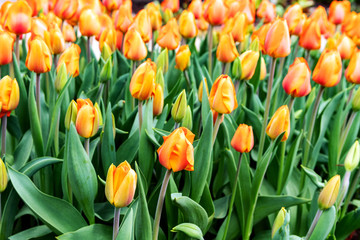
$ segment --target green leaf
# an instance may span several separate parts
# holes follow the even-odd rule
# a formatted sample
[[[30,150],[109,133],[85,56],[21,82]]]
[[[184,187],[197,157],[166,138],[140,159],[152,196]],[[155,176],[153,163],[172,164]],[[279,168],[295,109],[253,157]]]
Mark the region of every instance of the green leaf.
[[[130,163],[132,162],[135,157],[137,152],[139,148],[139,135],[138,131],[135,131],[126,141],[121,144],[116,153],[116,165],[117,165],[126,160]]]
[[[113,130],[113,124],[111,108],[111,104],[110,102],[107,108],[104,126],[104,131],[102,136],[101,153],[102,162],[104,171],[107,172],[107,171],[111,164],[115,164],[116,160],[116,154],[114,137]]]
[[[260,138],[261,133],[262,125],[261,117],[259,116],[254,112],[246,107],[247,106],[241,105],[241,107],[244,111],[245,113],[246,119],[249,119],[245,122],[247,122],[253,127],[254,133],[257,139],[261,139]]]
[[[63,235],[57,237],[57,239],[62,240],[78,240],[82,239],[91,240],[107,240],[111,239],[112,235],[112,227],[101,224],[92,224],[94,225],[86,226],[76,231],[63,234]]]
[[[203,79],[203,93],[201,97],[202,97],[201,110],[202,125],[205,126],[206,124],[207,118],[210,111],[211,113],[210,105],[207,93],[206,92],[205,83],[206,85],[206,79]]]
[[[58,234],[76,230],[87,225],[79,212],[69,203],[61,199],[50,196],[43,193],[38,189],[36,187],[27,176],[9,167],[8,171],[10,179],[16,191],[21,198],[36,215],[51,229]]]
[[[130,240],[134,239],[134,228],[135,222],[133,210],[131,207],[127,212],[119,229],[119,232],[116,239],[119,240]]]
[[[9,237],[9,240],[27,240],[41,237],[51,233],[51,230],[45,225],[41,225],[23,231]]]
[[[315,185],[319,188],[322,188],[326,185],[322,182],[322,178],[313,170],[302,165],[301,166],[302,168],[306,174]]]
[[[171,231],[174,232],[182,232],[184,233],[188,236],[192,238],[203,240],[204,239],[203,236],[201,229],[196,225],[192,223],[182,223],[174,227]]]
[[[336,239],[343,240],[347,238],[353,231],[360,229],[360,208],[356,208],[358,209],[352,211],[348,213],[337,223],[336,228]]]
[[[261,64],[262,54],[260,50],[260,53],[256,67],[255,72],[253,76],[250,80],[250,83],[253,84],[255,92],[256,92],[260,82],[261,68]]]
[[[77,200],[82,208],[90,223],[92,224],[95,222],[94,209],[94,201],[97,191],[97,178],[95,170],[80,141],[79,137],[75,128],[73,124],[71,124],[70,129],[68,136],[68,145],[66,146],[67,152],[67,172],[69,179],[70,185]]]
[[[52,164],[59,163],[63,162],[61,161],[63,160],[51,157],[40,157],[42,158],[37,158],[32,160],[25,165],[25,166],[21,168],[20,173],[21,171],[24,175],[25,174],[30,177],[36,173],[40,169]]]
[[[14,163],[12,166],[13,168],[17,170],[24,166],[25,164],[28,160],[30,156],[33,145],[33,141],[32,137],[31,132],[29,129],[23,136],[20,142],[17,146],[14,153]]]
[[[323,212],[314,230],[309,239],[310,240],[325,240],[332,229],[334,224],[336,220],[336,211],[334,206],[331,207],[331,208],[324,211]]]
[[[85,74],[81,75],[82,79],[82,83],[78,93],[79,95],[82,91],[83,92],[87,93],[90,89],[95,79],[95,61],[93,58],[89,64],[88,63],[84,71],[84,73]]]

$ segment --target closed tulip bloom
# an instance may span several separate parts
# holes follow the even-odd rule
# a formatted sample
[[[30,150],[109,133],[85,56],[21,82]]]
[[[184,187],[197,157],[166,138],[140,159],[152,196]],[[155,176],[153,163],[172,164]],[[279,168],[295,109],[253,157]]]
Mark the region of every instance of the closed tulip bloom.
[[[153,31],[155,31],[161,28],[162,24],[162,18],[160,10],[156,4],[152,2],[151,2],[145,6],[147,10],[149,15],[152,28]]]
[[[44,41],[39,37],[35,37],[34,39],[30,41],[29,45],[29,49],[26,60],[25,64],[28,69],[36,73],[42,73],[49,72],[51,69],[52,62],[52,58],[50,50]]]
[[[99,40],[99,45],[100,51],[103,51],[104,44],[106,43],[110,48],[113,53],[116,49],[116,31],[113,26],[109,28],[106,28],[102,33]]]
[[[131,9],[129,11],[128,7],[125,6],[127,5],[121,5],[117,13],[117,18],[115,21],[115,25],[116,29],[124,33],[126,33],[131,24],[132,24],[133,20]]]
[[[0,58],[0,66],[3,65],[10,64],[8,63],[12,62],[13,49],[14,41],[13,37],[6,31],[0,31],[0,53],[1,51]]]
[[[231,146],[237,151],[241,153],[247,153],[251,151],[254,145],[254,139],[252,127],[245,124],[240,124],[237,129],[231,141]]]
[[[148,14],[147,10],[143,9],[140,11],[139,11],[137,15],[136,15],[133,23],[130,27],[130,28],[134,27],[140,34],[142,38],[145,43],[149,42],[152,37],[152,28],[150,18]]]
[[[224,63],[234,62],[235,58],[239,56],[239,54],[236,48],[235,43],[233,39],[231,32],[230,34],[223,34],[221,35],[219,44],[216,52],[216,56],[218,60]]]
[[[37,16],[40,11],[40,9],[43,13],[47,14],[48,12],[48,1],[46,0],[26,0],[27,4],[28,3],[32,10],[32,16]]]
[[[305,13],[301,14],[301,15],[300,19],[298,23],[294,29],[295,30],[289,32],[293,35],[300,36],[302,32],[304,24],[305,24],[307,17]]]
[[[320,6],[319,5],[311,15],[310,18],[317,22],[318,23],[320,27],[320,31],[325,37],[326,38],[330,37],[335,31],[335,25],[328,21],[328,19],[326,11],[324,7]]]
[[[201,81],[199,86],[198,93],[198,97],[200,102],[202,102],[203,90],[203,81]],[[208,99],[209,95],[209,91],[206,78],[204,78],[205,86],[206,95],[208,96],[206,96]]]
[[[241,67],[242,70],[241,75],[241,79],[248,80],[250,80],[253,76],[254,75],[257,64],[260,54],[258,51],[248,50],[246,51],[240,55]]]
[[[274,114],[269,123],[267,126],[266,131],[267,135],[272,139],[276,139],[281,133],[285,132],[281,140],[282,142],[287,140],[288,137],[290,133],[290,115],[289,110],[287,105],[284,105],[277,109],[277,110]]]
[[[161,6],[164,12],[167,9],[171,10],[174,13],[178,12],[179,8],[180,8],[180,4],[179,0],[165,0],[161,2]]]
[[[348,1],[332,1],[329,8],[329,20],[333,23],[337,25],[342,23],[345,17],[349,12],[350,14],[351,7],[351,3]]]
[[[313,81],[325,87],[332,87],[338,84],[341,78],[342,70],[342,64],[340,55],[337,49],[325,49],[322,53],[313,71]]]
[[[320,210],[324,210],[328,209],[333,206],[336,201],[339,192],[340,186],[340,176],[338,175],[336,175],[330,179],[327,183],[323,189],[320,193],[318,200],[318,205]]]
[[[226,8],[227,6],[227,18],[231,18],[235,16],[238,13],[243,13],[240,11],[241,5],[240,1],[236,0],[229,0],[225,1],[227,0],[224,1]]]
[[[350,171],[350,172],[357,168],[357,167],[359,164],[360,159],[360,155],[359,142],[358,143],[357,139],[348,152],[344,161],[344,164],[346,171]]]
[[[356,49],[351,58],[348,66],[345,72],[345,76],[347,81],[351,83],[358,84],[360,84],[360,50],[358,49]]]
[[[65,63],[67,71],[67,75],[68,74],[71,76],[75,77],[79,75],[79,63],[81,50],[79,46],[76,44],[72,44],[71,47],[66,49],[60,57],[58,62],[57,71],[59,71],[62,64]]]
[[[36,18],[32,18],[32,24],[31,33],[32,37],[39,36],[43,39],[45,39],[45,31],[47,34],[48,30],[48,26],[47,25],[42,19],[35,17]]]
[[[209,99],[210,107],[217,112],[221,114],[228,114],[230,113],[238,107],[235,90],[233,83],[230,77],[226,75],[220,75],[216,80],[213,85],[210,92]]]
[[[251,36],[252,41],[253,40],[257,38],[259,39],[260,48],[263,52],[264,50],[264,48],[266,36],[270,28],[271,24],[269,23],[262,25],[259,29],[255,30]]]
[[[227,10],[222,0],[211,0],[211,1],[206,8],[204,12],[204,17],[209,23],[210,24],[214,26],[223,24],[226,18],[226,12]]]
[[[107,175],[105,187],[105,194],[108,201],[117,208],[122,208],[128,206],[133,200],[136,188],[137,180],[137,175],[135,171],[130,166],[126,160],[116,167],[112,163],[109,169]]]
[[[284,207],[282,207],[280,211],[278,213],[274,221],[272,228],[272,238],[274,238],[274,236],[279,229],[284,225],[284,223],[286,216],[287,213]]]
[[[175,50],[179,45],[181,38],[178,25],[176,20],[177,19],[173,18],[169,20],[165,26],[161,27],[158,38],[157,39],[157,43],[160,47],[165,48],[169,50]]]
[[[65,42],[74,42],[76,41],[76,37],[74,29],[71,25],[67,24],[64,24],[62,29],[62,33],[64,37]]]
[[[356,45],[352,39],[347,36],[348,35],[342,34],[344,35],[341,35],[337,42],[338,42],[337,47],[338,50],[342,59],[350,59],[354,52],[356,48]]]
[[[49,28],[50,28],[49,33],[49,42],[48,46],[49,46],[52,53],[54,54],[58,54],[62,53],[65,49],[65,40],[61,31],[59,27],[55,24],[51,24]]]
[[[120,51],[122,50],[122,46],[123,42],[122,43],[123,39],[123,35],[125,35],[120,31],[116,30],[116,48]]]
[[[261,59],[261,69],[260,76],[260,80],[264,80],[267,74],[267,71],[265,61],[263,56]]]
[[[130,92],[133,97],[140,100],[146,100],[151,97],[151,95],[153,92],[155,83],[156,71],[156,64],[149,59],[148,60],[141,64],[136,70],[133,75],[131,79],[130,86]]]
[[[188,45],[182,45],[179,49],[176,54],[175,60],[176,64],[175,68],[180,69],[178,70],[184,71],[189,65],[190,67],[190,59],[191,53],[189,48]]]
[[[50,12],[46,15],[43,13],[40,14],[39,17],[41,19],[48,25],[52,24],[56,24],[60,29],[61,27],[63,22],[61,18],[57,17],[54,13],[55,12]]]
[[[122,0],[102,0],[102,3],[106,8],[109,12],[111,12],[118,9],[122,2]]]
[[[124,56],[128,59],[135,61],[139,61],[144,59],[147,55],[147,49],[144,42],[141,37],[141,36],[137,31],[136,29],[130,29],[125,35],[123,45],[124,43],[123,51],[124,49]]]
[[[9,31],[16,34],[17,35],[25,34],[31,31],[31,24],[32,10],[31,8],[26,1],[22,0],[19,0],[19,1],[12,3],[10,7],[7,12],[7,16],[5,24],[5,28]]]
[[[287,22],[289,28],[290,34],[294,34],[293,33],[296,27],[299,23],[303,13],[302,8],[299,3],[295,3],[288,7],[284,14],[284,18]]]
[[[265,39],[264,47],[266,54],[274,58],[279,58],[288,56],[290,53],[290,39],[288,27],[286,23],[286,20],[281,19],[277,19],[270,27]]]
[[[105,29],[110,28],[114,28],[114,25],[113,20],[109,15],[105,13],[100,13],[102,14],[98,15],[98,19],[100,24],[100,30],[98,34],[95,37],[96,40],[99,41],[102,33]]]
[[[262,19],[264,19],[265,24],[266,23],[271,22],[276,18],[276,12],[275,5],[269,1],[267,0],[263,0],[260,4],[257,10],[257,16]]]
[[[69,105],[65,116],[64,124],[66,129],[69,130],[70,128],[71,123],[75,124],[76,123],[77,113],[77,103],[73,100],[72,100]]]
[[[195,136],[191,131],[184,127],[176,128],[169,136],[163,136],[164,142],[157,151],[159,157],[159,161],[161,165],[170,170],[177,172],[182,170],[193,171],[194,169],[194,149],[192,144]]]
[[[18,105],[20,96],[19,93],[19,87],[17,82],[16,79],[12,79],[8,76],[4,76],[0,81],[0,102],[2,106],[0,109],[0,118],[1,118],[6,115],[10,117],[11,111],[16,109]]]
[[[7,1],[5,2],[1,5],[0,12],[0,24],[1,26],[5,26],[6,18],[7,20],[8,11],[11,6],[13,3],[14,2]]]
[[[183,89],[183,91],[179,94],[174,103],[171,110],[171,116],[175,121],[176,123],[180,123],[184,118],[186,113],[187,105],[187,101],[185,89]]]
[[[195,18],[192,12],[185,10],[184,10],[180,16],[179,21],[179,31],[181,35],[185,38],[192,38],[197,36],[198,30],[196,25]]]
[[[188,7],[188,11],[192,12],[193,13],[195,18],[198,19],[200,19],[202,16],[202,1],[200,0],[192,0]]]
[[[55,15],[64,20],[67,19],[69,19],[73,17],[77,11],[79,3],[78,4],[78,0],[57,0],[54,7],[54,11]]]
[[[247,28],[248,26],[246,16],[244,13],[237,13],[234,17],[234,21],[232,31],[231,29],[231,33],[233,37],[235,42],[243,42],[245,39],[247,32]]]
[[[321,36],[320,27],[317,21],[315,21],[311,19],[307,19],[304,24],[302,30],[302,32],[299,37],[299,45],[304,48],[308,50],[315,50],[320,48],[321,46]]]
[[[89,138],[95,135],[99,129],[101,114],[98,110],[98,107],[94,107],[93,104],[90,99],[78,99],[77,102],[77,107],[76,128],[79,135],[85,138]]]
[[[101,26],[97,15],[94,10],[90,9],[87,9],[82,11],[79,20],[79,29],[82,35],[88,37],[95,36],[100,32]]]
[[[197,26],[199,30],[204,31],[206,31],[208,29],[209,23],[204,19],[206,18],[202,17],[197,21]]]
[[[341,25],[341,29],[342,33],[346,33],[348,36],[352,37],[351,31],[353,30],[354,26],[354,22],[355,22],[357,17],[357,13],[353,11],[351,12],[345,16]]]
[[[240,12],[241,12],[245,13],[247,17],[247,21],[250,23],[254,23],[255,21],[255,1],[251,0],[241,0],[240,3]]]
[[[163,110],[164,100],[164,95],[163,90],[160,84],[156,84],[156,85],[152,94],[153,100],[153,116],[157,116],[161,114]]]
[[[5,191],[6,187],[7,187],[8,179],[7,174],[6,167],[4,163],[0,157],[0,193],[4,191]]]
[[[294,62],[289,68],[288,72],[283,81],[282,85],[286,93],[294,97],[301,97],[305,96],[309,94],[311,90],[311,86],[310,82],[311,72],[308,65],[307,61],[303,58],[296,58]]]

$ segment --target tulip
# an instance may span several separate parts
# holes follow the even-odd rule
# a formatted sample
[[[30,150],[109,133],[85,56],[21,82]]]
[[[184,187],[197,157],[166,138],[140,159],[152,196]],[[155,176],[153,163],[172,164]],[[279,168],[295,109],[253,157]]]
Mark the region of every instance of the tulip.
[[[77,107],[76,128],[79,135],[85,138],[89,138],[95,135],[99,129],[101,114],[98,109],[98,107],[96,107],[97,103],[96,103],[94,108],[93,104],[90,99],[78,99],[77,102]]]
[[[14,2],[7,1],[5,2],[1,5],[0,12],[0,24],[1,26],[5,26],[6,21],[7,19],[8,11],[11,6],[13,3]]]
[[[260,76],[260,80],[264,80],[267,74],[267,71],[265,61],[263,56],[261,59],[261,69]]]
[[[204,78],[204,80],[200,82],[199,88],[198,91],[198,97],[200,102],[202,102],[203,88],[203,82],[205,82],[205,88],[207,96],[206,96],[208,99],[209,95],[209,91],[206,78]]]
[[[196,24],[194,15],[192,12],[185,10],[184,10],[180,16],[179,21],[179,31],[181,35],[185,38],[192,38],[197,36],[198,30]]]
[[[186,112],[184,117],[181,123],[181,127],[184,127],[190,130],[192,129],[193,124],[192,115],[192,111],[189,105],[188,105],[186,109]]]
[[[216,56],[219,61],[226,63],[232,62],[236,59],[235,58],[239,56],[239,54],[236,48],[234,40],[231,34],[232,33],[228,34],[224,34],[220,37],[220,41],[216,52]]]
[[[6,167],[4,163],[0,157],[0,194],[5,191],[6,187],[7,187],[8,179],[7,174]]]
[[[329,20],[333,23],[337,25],[342,23],[345,17],[349,12],[350,14],[351,6],[351,5],[349,1],[332,1],[329,8]]]
[[[204,19],[206,18],[201,17],[197,22],[197,28],[202,31],[206,31],[208,29],[209,23]]]
[[[266,54],[274,58],[287,57],[290,53],[290,39],[288,27],[286,23],[286,20],[281,19],[277,19],[270,27],[267,33],[265,40],[264,47]]]
[[[44,21],[42,19],[35,17],[34,19],[33,17],[31,23],[32,21],[31,27],[32,25],[31,31],[31,35],[32,37],[39,36],[43,39],[45,39],[45,33],[48,33],[48,27]]]
[[[321,36],[320,27],[317,21],[315,21],[311,19],[307,19],[304,24],[302,28],[302,31],[299,37],[299,45],[304,48],[308,50],[315,50],[320,48],[321,44]]]
[[[65,85],[67,81],[67,72],[65,63],[62,63],[58,72],[55,79],[55,90],[56,88],[57,92],[61,92],[61,91]]]
[[[218,25],[222,25],[224,23],[226,16],[226,8],[222,0],[211,0],[204,12],[204,17],[209,23],[210,24],[214,26]]]
[[[180,47],[176,54],[175,60],[176,64],[175,68],[179,69],[179,70],[183,71],[189,67],[190,65],[190,59],[191,53],[189,48],[188,45],[184,45]]]
[[[356,49],[353,54],[351,58],[348,66],[345,72],[345,76],[347,81],[351,83],[358,84],[360,84],[360,50],[358,49]]]
[[[19,0],[19,1],[12,3],[8,10],[5,24],[5,28],[9,31],[16,34],[17,35],[21,35],[30,32],[31,28],[31,24],[32,10],[31,8],[26,1],[23,0]]]
[[[79,75],[79,63],[81,50],[79,46],[76,44],[72,44],[70,48],[66,49],[62,55],[60,56],[57,68],[57,70],[58,72],[60,68],[63,62],[64,63],[65,63],[67,71],[67,73],[71,76],[75,77]]]
[[[260,54],[258,51],[257,51],[250,50],[246,51],[240,55],[241,65],[242,72],[241,73],[241,79],[248,80],[250,80],[253,76],[255,72],[257,64]]]
[[[266,131],[267,135],[272,139],[276,139],[281,133],[285,132],[281,140],[282,142],[286,141],[289,135],[290,131],[290,116],[289,109],[287,105],[284,105],[277,109],[277,110],[274,114],[269,123],[267,126]]]
[[[328,21],[328,19],[326,11],[324,7],[320,6],[318,6],[315,11],[314,11],[310,17],[312,19],[318,23],[320,27],[320,31],[325,37],[326,38],[330,37],[335,31],[335,25]]]
[[[272,228],[272,238],[274,238],[274,236],[276,233],[281,227],[284,223],[286,216],[287,213],[284,207],[282,207],[280,211],[278,213],[274,221]]]
[[[200,0],[192,0],[188,7],[188,11],[192,12],[194,15],[196,19],[200,19],[202,16],[202,1]]]
[[[237,129],[231,141],[231,146],[237,151],[241,153],[247,153],[251,151],[254,145],[254,139],[252,127],[245,124],[240,124]]]
[[[138,12],[138,13],[135,17],[134,21],[130,28],[134,27],[134,28],[140,33],[141,37],[145,43],[149,42],[152,37],[152,27],[150,18],[147,11],[144,9]]]
[[[38,74],[48,72],[51,70],[52,60],[51,54],[49,49],[45,42],[40,37],[36,37],[30,42],[29,47],[29,49],[26,60],[25,64],[28,69]]]
[[[184,89],[179,95],[176,100],[172,108],[171,113],[172,118],[174,119],[176,123],[180,123],[184,117],[186,112],[187,104],[186,93]]]
[[[241,5],[240,1],[236,0],[225,0],[224,3],[227,8],[227,18],[232,18],[238,13],[243,13],[240,10]]]
[[[134,29],[130,29],[125,35],[123,44],[124,44],[123,48],[124,52],[124,56],[128,59],[135,61],[139,61],[144,59],[147,55],[147,49],[143,40],[142,39],[140,34]]]
[[[156,85],[152,94],[153,100],[153,116],[157,116],[161,114],[163,110],[164,100],[164,95],[163,90],[160,84],[156,84]]]
[[[220,75],[216,80],[213,85],[210,92],[209,99],[210,107],[217,112],[221,114],[228,114],[230,113],[238,107],[235,90],[233,83],[230,77],[226,75]]]
[[[156,62],[157,68],[162,70],[163,74],[165,74],[167,72],[169,63],[168,50],[167,48],[166,48],[162,50],[157,58]]]
[[[311,90],[311,86],[310,82],[311,72],[308,65],[307,61],[303,58],[296,58],[294,62],[289,68],[288,72],[283,81],[282,85],[284,89],[287,94],[292,96],[293,97],[301,97],[305,96],[309,94]]]
[[[181,38],[181,36],[179,32],[179,28],[175,18],[171,18],[165,26],[161,27],[157,40],[157,43],[160,47],[169,49],[170,50],[175,50],[178,46],[180,42]]]
[[[359,143],[360,142],[356,141],[355,142],[350,149],[347,154],[345,159],[344,164],[346,171],[353,171],[358,166],[360,159],[360,154]]]
[[[238,2],[240,2],[240,12],[241,12],[245,13],[247,17],[247,21],[250,23],[254,23],[255,21],[255,1],[251,0],[243,0]]]
[[[320,193],[318,200],[318,205],[320,210],[325,210],[331,207],[335,202],[337,198],[339,192],[340,184],[340,176],[338,175],[336,175],[329,180],[323,189]]]
[[[233,37],[235,42],[243,42],[247,33],[247,22],[246,15],[243,13],[238,13],[234,16],[234,20],[233,27],[231,31]]]
[[[259,29],[254,31],[251,37],[252,41],[253,40],[257,38],[259,39],[259,42],[260,48],[263,52],[265,43],[266,36],[270,28],[271,24],[269,23],[266,24],[262,25]]]
[[[195,136],[191,131],[184,127],[176,128],[169,136],[164,137],[164,142],[157,151],[159,158],[160,164],[166,168],[175,172],[183,170],[192,171],[194,170],[194,158],[193,153],[194,149],[192,144]]]
[[[71,25],[68,24],[64,24],[62,29],[63,37],[64,35],[64,40],[67,42],[74,42],[76,41],[76,37],[74,29]]]
[[[87,9],[82,11],[79,20],[79,29],[82,35],[87,37],[96,36],[100,31],[101,26],[97,15],[94,10],[91,9]]]
[[[178,12],[180,5],[180,4],[179,0],[165,0],[161,2],[161,6],[164,12],[167,9],[171,10],[174,13]]]
[[[116,50],[116,31],[113,26],[109,28],[106,28],[102,33],[99,40],[99,45],[100,51],[102,51],[105,43],[110,47],[112,53],[113,52]]]
[[[136,70],[133,75],[131,79],[130,86],[130,92],[133,97],[139,100],[146,100],[151,97],[151,95],[153,92],[155,83],[156,69],[156,64],[149,59],[148,60],[141,64]]]
[[[325,49],[322,53],[317,63],[313,72],[313,81],[325,87],[332,87],[338,84],[341,78],[342,68],[341,58],[339,52],[335,49]]]
[[[160,10],[156,4],[152,2],[151,2],[147,4],[146,7],[147,10],[149,15],[152,28],[153,31],[159,30],[162,24],[162,19]]]
[[[8,76],[4,76],[0,81],[0,102],[2,106],[0,109],[0,118],[1,118],[6,115],[10,116],[12,110],[14,110],[17,108],[19,101],[19,87],[17,82],[16,79],[12,79]]]
[[[113,52],[113,51],[106,42],[103,45],[103,47],[101,51],[101,57],[105,60],[109,60],[107,59],[111,58],[111,56]]]
[[[342,59],[350,59],[354,52],[356,48],[356,45],[352,39],[347,36],[348,35],[342,34],[338,40],[337,47],[337,48],[339,52]]]
[[[55,15],[64,20],[67,19],[69,19],[73,17],[77,11],[79,3],[78,4],[78,0],[57,0],[54,7],[54,11]]]
[[[345,33],[352,38],[355,30],[355,25],[354,25],[357,19],[358,14],[357,13],[353,11],[354,12],[351,12],[345,16],[343,22],[341,26],[341,30],[344,34]]]
[[[352,101],[352,108],[354,112],[356,112],[360,110],[360,88],[358,88],[357,91],[356,91]]]
[[[276,18],[276,11],[275,4],[274,4],[267,0],[263,0],[260,4],[257,10],[257,15],[260,19],[264,19],[265,24],[266,23],[271,22]]]
[[[290,34],[294,34],[294,31],[295,29],[298,25],[302,17],[303,12],[301,7],[300,4],[296,3],[294,4],[293,4],[288,8],[287,9],[284,14],[284,18],[287,22],[289,28]]]
[[[98,18],[100,26],[100,30],[96,36],[95,37],[96,40],[99,41],[102,33],[105,29],[110,28],[114,28],[114,25],[113,20],[109,15],[105,13],[100,13],[102,14],[98,15]]]
[[[292,32],[290,29],[290,33],[297,36],[300,36],[302,32],[304,24],[306,21],[307,17],[305,13],[301,14],[301,15],[300,19],[298,23]]]
[[[41,19],[49,26],[51,24],[56,24],[60,29],[61,27],[63,22],[61,18],[57,17],[54,13],[55,12],[50,12],[46,15],[43,13],[40,14],[39,17]]]
[[[117,13],[117,20],[115,21],[115,25],[116,29],[122,32],[122,33],[126,33],[127,32],[130,25],[132,24],[133,20],[131,9],[127,9],[129,8],[125,6],[127,5],[121,5]]]
[[[122,51],[123,38],[124,34],[121,31],[117,30],[116,31],[116,48],[120,51]]]
[[[118,9],[122,2],[122,0],[103,0],[102,2],[103,4],[109,12],[111,12]]]
[[[69,130],[70,128],[71,123],[75,124],[76,123],[77,113],[77,103],[73,100],[72,100],[68,107],[65,117],[64,124],[66,129]]]
[[[49,33],[49,41],[48,45],[52,53],[56,55],[57,54],[64,52],[65,48],[65,40],[61,31],[59,27],[55,24],[51,24],[50,26]]]
[[[0,58],[0,66],[3,65],[9,64],[13,59],[13,50],[14,40],[13,38],[8,32],[4,31],[0,31],[0,53],[1,51]]]

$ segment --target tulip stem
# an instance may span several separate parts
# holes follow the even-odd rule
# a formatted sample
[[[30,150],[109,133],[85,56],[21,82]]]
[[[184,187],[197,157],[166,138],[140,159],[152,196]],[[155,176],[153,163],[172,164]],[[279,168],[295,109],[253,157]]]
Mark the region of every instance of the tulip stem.
[[[119,223],[121,208],[119,208],[115,207],[114,213],[113,228],[113,235],[112,239],[115,240],[117,237],[119,230]]]
[[[184,70],[184,75],[187,83],[188,89],[192,90],[191,89],[191,85],[189,76],[187,70]]]
[[[229,71],[230,67],[230,63],[223,63],[223,65],[222,74],[226,74],[227,75]]]
[[[1,143],[1,156],[5,156],[6,152],[6,137],[7,121],[7,115],[5,114],[2,118],[2,126]]]
[[[351,171],[346,171],[342,180],[342,187],[338,198],[339,200],[339,201],[336,208],[337,208],[337,212],[336,210],[337,213],[348,191],[349,187],[349,182],[351,174]]]
[[[87,39],[86,49],[87,53],[87,62],[90,63],[91,59],[91,53],[90,42],[91,38],[90,35]]]
[[[305,238],[305,240],[308,240],[313,232],[315,228],[318,221],[319,221],[320,217],[323,212],[322,210],[318,209],[316,214],[311,225]]]
[[[352,182],[347,195],[346,196],[342,210],[340,219],[344,217],[346,213],[347,209],[351,199],[353,196],[357,188],[358,183],[360,176],[360,168],[359,168],[355,176],[353,177]]]
[[[295,99],[292,95],[288,104],[289,112],[291,115],[291,111],[293,107]]]
[[[284,158],[286,146],[286,141],[280,143],[280,154],[279,171],[278,176],[277,191],[277,195],[280,195],[282,191],[283,171],[284,173]]]
[[[143,101],[140,100],[138,106],[139,122],[139,129],[141,135],[141,128],[143,120]]]
[[[85,150],[88,156],[89,156],[90,142],[90,138],[85,138],[84,145]]]
[[[210,23],[210,25],[208,29],[208,52],[209,50],[208,55],[208,66],[209,74],[211,78],[213,77],[212,74],[212,49],[213,41],[213,37],[212,30],[213,32],[213,27]]]
[[[157,240],[158,239],[159,227],[161,215],[162,210],[165,196],[166,191],[170,176],[171,176],[172,170],[170,169],[168,169],[164,177],[158,200],[157,205],[155,217],[154,221],[153,236],[153,240]]]
[[[306,50],[306,57],[305,58],[307,62],[309,62],[310,54],[310,50]]]
[[[0,222],[2,222],[2,213],[1,200],[1,192],[0,194]]]
[[[19,66],[20,68],[20,63],[19,58],[20,56],[19,55],[20,51],[19,46],[20,36],[18,35],[16,35],[15,45],[15,49],[16,59]]]
[[[238,47],[238,53],[241,54],[242,50],[242,42],[239,42]]]
[[[229,226],[230,221],[233,208],[233,206],[235,198],[237,187],[238,178],[240,169],[241,162],[243,154],[241,152],[240,155],[237,167],[236,177],[235,177],[233,186],[232,191],[232,195],[229,207],[227,216],[225,229],[223,237],[223,240],[225,240],[227,235],[227,233]]]
[[[41,112],[40,95],[40,74],[36,74],[36,101],[38,113],[38,115],[40,123],[41,123]]]
[[[325,88],[324,86],[321,86],[316,99],[312,113],[306,140],[305,145],[304,153],[303,164],[306,168],[307,167],[310,150],[311,141],[315,123],[317,113],[321,98]],[[303,170],[301,173],[300,188],[300,190],[302,190],[304,186],[305,178],[305,173]]]
[[[54,59],[53,57],[54,61],[54,64],[53,64],[56,70],[58,61],[58,55],[56,54],[54,54]]]
[[[265,143],[265,131],[266,129],[269,112],[270,106],[271,94],[274,76],[275,69],[276,63],[276,58],[271,58],[271,63],[270,74],[269,78],[267,94],[263,122],[261,133],[259,148],[258,155],[258,160],[257,158],[258,163],[259,163],[262,157],[264,145]]]
[[[213,144],[211,145],[214,145],[216,138],[219,128],[219,127],[221,123],[222,114],[218,113],[218,115],[215,122],[213,134],[212,139],[213,140],[212,142]]]
[[[55,156],[58,156],[59,150],[59,132],[60,116],[60,108],[58,111],[58,115],[57,119],[55,132],[54,135],[54,144],[55,152]]]

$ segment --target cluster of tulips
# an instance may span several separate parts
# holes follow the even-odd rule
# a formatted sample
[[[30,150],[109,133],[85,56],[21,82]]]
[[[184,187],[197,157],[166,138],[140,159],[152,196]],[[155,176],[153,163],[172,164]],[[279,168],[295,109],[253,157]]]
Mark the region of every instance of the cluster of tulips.
[[[360,148],[357,140],[360,128],[360,89],[356,87],[360,82],[360,16],[349,1],[332,1],[328,10],[322,6],[312,7],[312,2],[300,1],[289,6],[276,5],[268,0],[195,0],[181,7],[179,0],[149,3],[137,13],[133,12],[131,0],[20,0],[3,3],[0,10],[0,108],[1,130],[0,181],[0,240],[40,238],[75,239],[275,239],[355,239],[360,236],[359,206]]]

